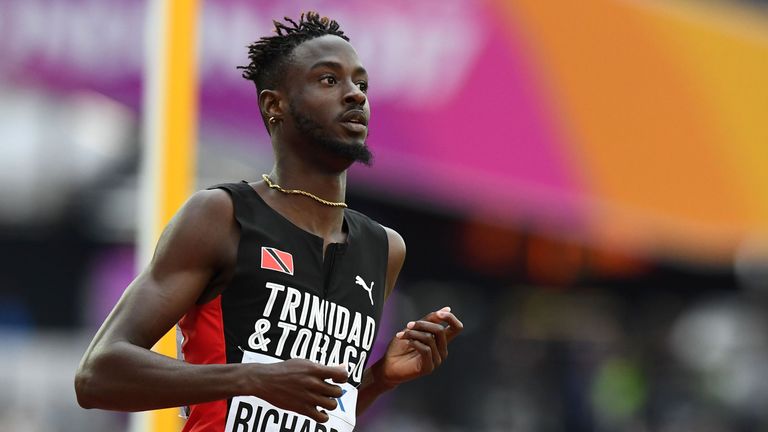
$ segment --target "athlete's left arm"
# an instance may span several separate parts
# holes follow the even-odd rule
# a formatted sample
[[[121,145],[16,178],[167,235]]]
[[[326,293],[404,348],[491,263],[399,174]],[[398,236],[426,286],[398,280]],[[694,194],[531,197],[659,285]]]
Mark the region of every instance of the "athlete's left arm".
[[[448,357],[448,343],[462,331],[463,325],[451,311],[449,306],[428,314],[417,321],[412,321],[393,337],[383,357],[365,371],[358,393],[357,410],[358,415],[368,408],[379,395],[396,387],[400,384],[431,373]],[[389,244],[389,255],[385,296],[388,297],[392,291],[405,259],[405,244],[403,239],[396,231],[385,227]]]

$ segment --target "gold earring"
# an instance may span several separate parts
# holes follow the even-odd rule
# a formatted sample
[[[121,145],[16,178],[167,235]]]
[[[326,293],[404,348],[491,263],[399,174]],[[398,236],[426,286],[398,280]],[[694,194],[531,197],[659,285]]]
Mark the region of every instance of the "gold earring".
[[[276,117],[272,116],[271,116],[268,121],[270,125],[271,124],[273,125],[277,124],[278,121]]]

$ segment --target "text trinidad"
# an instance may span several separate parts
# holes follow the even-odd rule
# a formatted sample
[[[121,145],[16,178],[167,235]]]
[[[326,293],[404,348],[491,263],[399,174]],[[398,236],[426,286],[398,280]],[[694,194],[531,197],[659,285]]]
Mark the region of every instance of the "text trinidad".
[[[268,281],[265,286],[270,291],[269,298],[264,307],[261,318],[254,323],[254,331],[248,339],[248,345],[253,351],[267,353],[279,358],[286,354],[293,358],[304,358],[316,363],[327,365],[347,364],[352,382],[360,383],[366,361],[376,333],[376,322],[372,317],[351,311],[345,307],[307,292]],[[280,336],[276,341],[266,335],[271,331],[274,335],[273,322],[280,331]],[[275,307],[281,299],[282,306]]]

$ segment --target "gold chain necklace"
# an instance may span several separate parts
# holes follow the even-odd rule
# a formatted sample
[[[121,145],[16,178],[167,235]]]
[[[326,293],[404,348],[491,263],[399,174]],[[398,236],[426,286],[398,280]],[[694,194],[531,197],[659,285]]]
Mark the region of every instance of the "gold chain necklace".
[[[294,189],[284,189],[279,185],[272,182],[267,174],[262,174],[263,179],[270,189],[274,189],[286,194],[296,194],[305,196],[310,198],[322,204],[333,207],[338,207],[347,208],[347,204],[343,202],[336,202],[328,201],[318,197],[311,193],[302,190]]]

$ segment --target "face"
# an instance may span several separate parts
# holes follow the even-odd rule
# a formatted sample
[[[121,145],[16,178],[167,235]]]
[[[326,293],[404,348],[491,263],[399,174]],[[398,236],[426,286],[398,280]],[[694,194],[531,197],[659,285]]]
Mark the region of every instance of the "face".
[[[294,133],[298,139],[314,143],[334,155],[339,156],[352,162],[357,161],[370,165],[372,156],[366,144],[370,111],[367,95],[368,77],[355,51],[349,43],[338,37],[327,35],[303,43],[294,49],[291,62],[286,69],[285,89],[288,102],[288,120],[293,126],[292,131],[286,129],[285,133]]]

